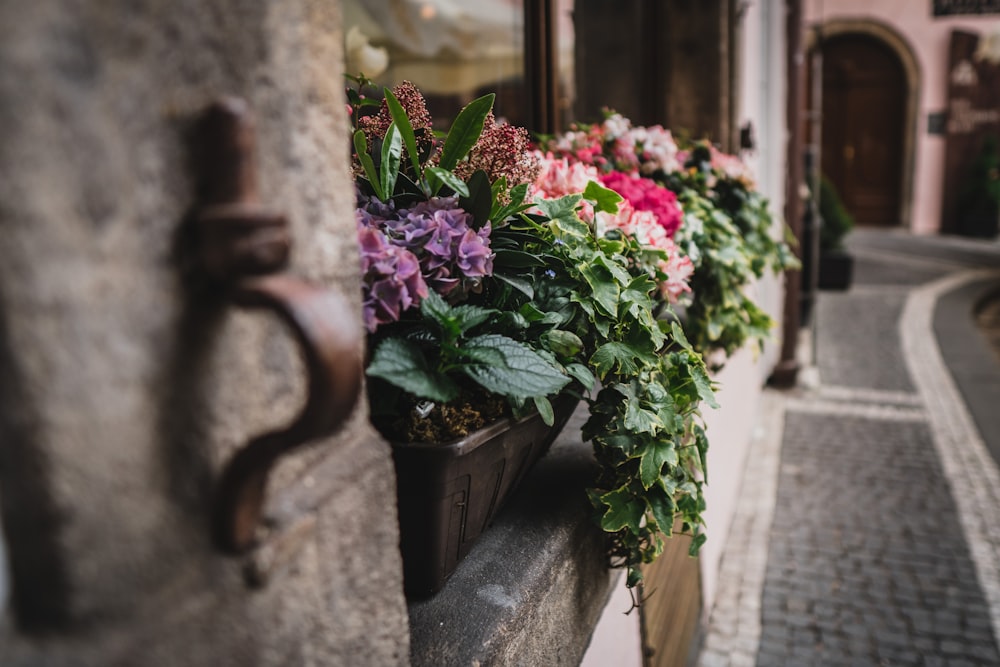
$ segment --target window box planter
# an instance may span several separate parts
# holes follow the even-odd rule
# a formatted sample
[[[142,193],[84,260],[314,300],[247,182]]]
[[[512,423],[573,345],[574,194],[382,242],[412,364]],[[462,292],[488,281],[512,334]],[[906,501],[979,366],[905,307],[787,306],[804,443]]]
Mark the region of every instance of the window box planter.
[[[397,476],[398,502],[405,589],[410,598],[426,597],[438,592],[458,564],[469,552],[529,470],[547,450],[569,418],[578,402],[577,397],[563,396],[554,402],[555,421],[552,427],[546,426],[537,413],[519,420],[505,419],[483,428],[463,438],[443,443],[392,443]]]

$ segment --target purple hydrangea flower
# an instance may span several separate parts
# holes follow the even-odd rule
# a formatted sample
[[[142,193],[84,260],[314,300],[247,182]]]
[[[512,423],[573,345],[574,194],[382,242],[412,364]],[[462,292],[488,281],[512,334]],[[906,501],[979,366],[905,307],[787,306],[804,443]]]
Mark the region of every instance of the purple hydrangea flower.
[[[459,207],[457,197],[439,197],[399,210],[376,199],[359,196],[356,212],[364,278],[364,302],[366,327],[372,332],[381,324],[398,320],[402,312],[418,304],[430,288],[454,302],[480,287],[482,278],[492,274],[494,255],[490,247],[490,224],[477,231],[470,226],[473,220],[471,214]]]

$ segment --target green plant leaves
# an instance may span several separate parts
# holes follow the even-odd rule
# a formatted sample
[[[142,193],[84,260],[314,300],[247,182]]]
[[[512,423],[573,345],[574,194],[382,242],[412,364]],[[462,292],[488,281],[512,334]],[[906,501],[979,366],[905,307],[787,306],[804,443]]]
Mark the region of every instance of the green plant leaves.
[[[626,489],[619,489],[600,495],[600,502],[607,508],[601,519],[601,527],[608,532],[616,532],[623,529],[627,529],[634,533],[640,533],[640,524],[645,513],[644,503],[636,498]]]
[[[379,344],[366,371],[369,376],[379,378],[418,397],[441,402],[448,402],[458,397],[459,390],[456,384],[445,375],[433,370],[419,348],[408,341],[397,338],[387,338]]]
[[[413,128],[405,111],[392,91],[388,88],[384,88],[384,95],[387,106],[394,123],[399,131],[414,170],[414,177],[419,180],[422,176],[420,161]]]
[[[425,171],[432,194],[437,194],[443,185],[450,188],[457,194],[463,197],[470,197],[470,192],[468,187],[464,181],[449,170],[438,167],[426,167]]]
[[[487,390],[501,395],[525,398],[555,394],[565,387],[570,381],[569,377],[553,366],[529,347],[505,336],[494,334],[487,334],[469,339],[462,348],[469,357],[486,358],[478,355],[490,355],[491,364],[466,364],[461,367],[463,372]]]
[[[394,121],[388,128],[382,146],[380,168],[380,183],[384,197],[391,197],[394,190],[401,163],[402,151],[402,139]]]
[[[483,130],[485,120],[493,105],[495,94],[491,93],[470,102],[457,116],[449,132],[440,156],[439,165],[443,170],[453,170],[460,160],[465,157],[478,140]]]

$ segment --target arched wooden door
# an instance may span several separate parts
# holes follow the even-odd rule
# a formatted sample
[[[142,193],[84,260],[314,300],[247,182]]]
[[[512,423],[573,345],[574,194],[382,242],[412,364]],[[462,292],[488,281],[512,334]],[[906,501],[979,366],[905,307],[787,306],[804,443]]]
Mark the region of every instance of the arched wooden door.
[[[888,226],[900,225],[900,206],[907,83],[902,63],[892,50],[876,39],[866,35],[841,35],[823,43],[822,132],[822,170],[836,187],[842,199],[858,224]]]

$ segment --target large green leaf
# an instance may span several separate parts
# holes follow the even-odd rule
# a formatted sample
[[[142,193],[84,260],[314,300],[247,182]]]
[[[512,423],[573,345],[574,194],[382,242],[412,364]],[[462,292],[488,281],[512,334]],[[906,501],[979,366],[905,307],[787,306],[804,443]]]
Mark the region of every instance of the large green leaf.
[[[383,141],[380,166],[382,191],[386,198],[392,197],[401,164],[402,152],[402,139],[395,123],[391,122],[389,126]]]
[[[501,395],[527,398],[555,394],[569,383],[570,378],[526,345],[499,334],[488,334],[469,339],[462,347],[462,351],[471,356],[481,354],[500,355],[504,363],[489,364],[473,363],[462,365],[462,371],[488,391]]]
[[[620,194],[593,181],[589,181],[583,193],[584,198],[594,203],[596,210],[610,213],[614,213],[618,211],[618,207],[623,198]]]
[[[597,264],[584,264],[578,267],[581,274],[591,289],[593,300],[603,311],[607,315],[613,318],[617,318],[620,292],[620,287],[609,270],[604,266]]]
[[[371,362],[366,371],[370,377],[380,378],[391,384],[422,398],[446,403],[458,397],[460,389],[446,376],[434,371],[418,347],[406,340],[394,338],[384,339],[376,349]]]
[[[636,361],[639,355],[627,344],[615,341],[610,341],[600,346],[591,357],[590,364],[600,379],[604,379],[609,373],[614,372],[627,376],[634,376],[639,370]]]
[[[408,116],[396,97],[389,88],[384,88],[385,100],[392,119],[399,131],[414,170],[415,178],[420,179],[421,175],[420,162],[413,128]]]
[[[662,488],[657,486],[648,490],[646,497],[646,503],[654,520],[655,520],[660,531],[666,536],[670,536],[673,531],[674,515],[676,506],[673,500]]]
[[[463,195],[458,202],[460,207],[472,214],[474,222],[473,227],[478,230],[489,221],[493,203],[492,190],[488,175],[483,170],[476,170],[471,176],[467,183],[468,195]]]
[[[462,197],[468,197],[470,193],[468,186],[464,181],[449,170],[438,167],[427,167],[425,171],[432,194],[437,194],[440,190],[442,186],[446,186]]]
[[[461,110],[450,129],[443,148],[439,162],[440,167],[447,170],[452,170],[477,142],[483,130],[485,120],[493,105],[495,94],[489,93],[471,102]]]
[[[364,170],[368,181],[375,192],[376,197],[382,201],[386,200],[373,160],[367,151],[367,140],[363,131],[359,130],[353,135],[353,140],[355,151]]]
[[[663,465],[667,464],[672,467],[678,465],[679,457],[674,442],[670,439],[659,439],[650,443],[643,452],[640,463],[640,478],[644,488],[648,489],[659,482],[662,486],[661,478]]]

